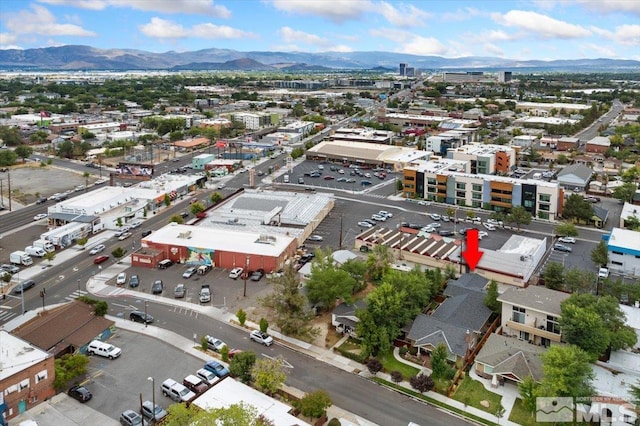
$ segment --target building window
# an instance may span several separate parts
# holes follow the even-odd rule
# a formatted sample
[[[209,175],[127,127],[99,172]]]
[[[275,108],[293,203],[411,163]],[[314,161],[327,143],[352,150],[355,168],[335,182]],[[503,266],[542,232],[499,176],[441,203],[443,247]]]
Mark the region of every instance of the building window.
[[[550,217],[549,213],[541,212],[539,212],[538,215],[539,218],[542,219],[548,220]]]
[[[540,201],[545,202],[550,202],[551,196],[548,194],[540,194],[539,197]]]
[[[540,210],[544,211],[548,211],[550,210],[550,206],[546,204],[541,204],[539,207]]]
[[[520,331],[519,339],[521,340],[528,341],[530,340],[530,333],[522,331]]]
[[[466,188],[466,184],[464,183],[456,183],[456,189],[461,190],[465,190]]]
[[[472,199],[480,200],[482,198],[482,194],[480,193],[472,193]]]
[[[610,262],[614,265],[621,266],[623,266],[623,263],[621,262],[616,261],[612,261]]]
[[[513,308],[512,317],[512,321],[523,324],[525,323],[525,316],[526,311],[525,308],[514,306]]]
[[[482,185],[478,184],[473,184],[472,190],[474,191],[481,192],[482,190]]]
[[[42,370],[35,375],[35,383],[39,383],[39,382],[47,379],[48,375],[48,374],[47,370]]]
[[[560,329],[559,325],[558,320],[557,318],[553,316],[547,315],[546,328],[546,330],[555,334],[560,334]]]
[[[480,208],[482,207],[482,203],[479,201],[472,201],[472,207],[475,208]]]
[[[620,255],[623,256],[624,254],[625,253],[614,251],[612,251],[612,254]]]

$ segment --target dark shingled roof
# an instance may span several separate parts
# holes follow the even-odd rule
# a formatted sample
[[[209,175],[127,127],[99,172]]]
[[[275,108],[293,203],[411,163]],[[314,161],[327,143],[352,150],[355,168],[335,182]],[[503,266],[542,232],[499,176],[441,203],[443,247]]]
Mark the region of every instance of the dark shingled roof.
[[[42,315],[16,329],[13,334],[46,351],[56,354],[64,352],[67,347],[72,346],[76,349],[87,344],[105,330],[112,327],[115,323],[102,317],[95,316],[93,307],[83,302],[75,301],[53,309],[49,309]]]

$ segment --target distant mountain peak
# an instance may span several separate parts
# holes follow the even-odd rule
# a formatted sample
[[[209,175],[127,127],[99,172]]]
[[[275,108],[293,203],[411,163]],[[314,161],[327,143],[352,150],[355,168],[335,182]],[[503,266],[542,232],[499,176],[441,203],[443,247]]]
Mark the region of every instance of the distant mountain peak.
[[[395,71],[401,62],[420,70],[519,70],[537,70],[591,71],[640,70],[640,61],[611,59],[586,59],[547,61],[533,60],[523,61],[493,57],[476,57],[446,58],[435,56],[422,56],[380,51],[366,52],[269,52],[259,51],[241,52],[229,49],[212,48],[186,52],[171,51],[160,53],[131,49],[102,49],[81,45],[66,45],[54,47],[20,50],[16,49],[0,50],[0,69],[59,70],[143,70],[147,69],[188,70],[211,69],[247,71],[252,70],[316,71],[339,70],[366,70]]]

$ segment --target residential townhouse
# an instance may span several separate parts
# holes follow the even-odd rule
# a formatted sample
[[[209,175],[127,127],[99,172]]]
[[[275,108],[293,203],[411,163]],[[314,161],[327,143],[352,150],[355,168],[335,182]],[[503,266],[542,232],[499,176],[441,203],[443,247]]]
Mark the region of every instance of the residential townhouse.
[[[510,209],[515,206],[522,206],[535,217],[555,221],[562,211],[564,197],[562,188],[556,183],[530,179],[525,180],[508,177],[483,174],[472,174],[470,161],[435,160],[429,161],[419,160],[413,162],[403,170],[403,190],[405,198],[420,198],[455,205],[497,211],[502,211]]]
[[[521,340],[536,345],[547,347],[562,342],[562,336],[559,324],[559,320],[561,313],[561,303],[568,298],[569,294],[539,286],[530,286],[522,288],[510,287],[497,298],[502,304],[502,335],[516,337]]]

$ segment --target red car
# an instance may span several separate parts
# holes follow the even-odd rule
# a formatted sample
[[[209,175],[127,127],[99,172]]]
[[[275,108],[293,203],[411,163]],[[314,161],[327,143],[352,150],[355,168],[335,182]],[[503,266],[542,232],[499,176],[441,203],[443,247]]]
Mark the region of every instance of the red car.
[[[109,260],[109,256],[103,255],[99,256],[97,256],[94,260],[94,264],[100,264],[108,260]]]

